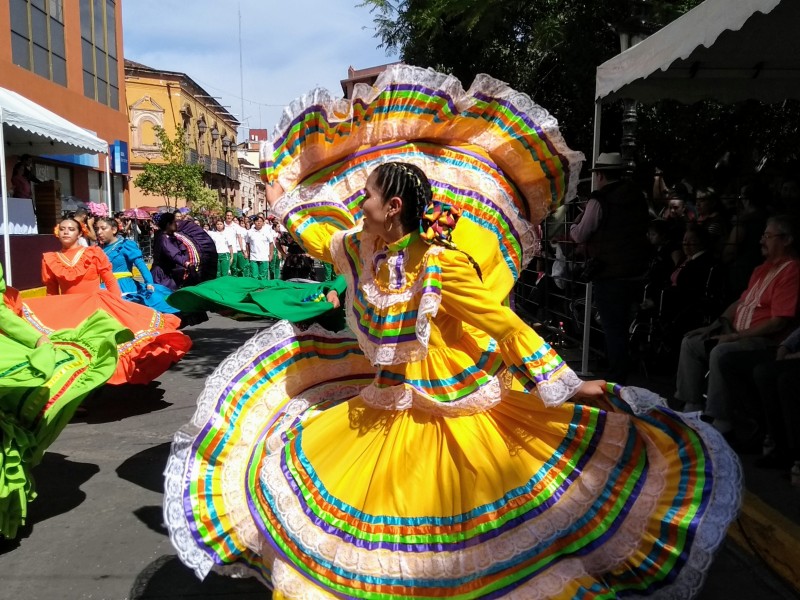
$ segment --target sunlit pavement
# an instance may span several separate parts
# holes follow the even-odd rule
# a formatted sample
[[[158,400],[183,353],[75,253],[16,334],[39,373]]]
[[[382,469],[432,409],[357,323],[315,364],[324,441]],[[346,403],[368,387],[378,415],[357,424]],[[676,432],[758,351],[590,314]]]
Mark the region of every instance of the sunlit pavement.
[[[258,329],[258,323],[239,323],[215,315],[206,323],[186,330],[196,343],[188,357],[150,386],[107,387],[87,402],[88,413],[71,423],[51,448],[35,474],[40,495],[31,506],[29,524],[17,542],[0,542],[0,598],[19,600],[121,599],[137,600],[172,599],[269,598],[269,592],[251,580],[239,580],[213,575],[202,583],[178,561],[164,529],[161,513],[162,476],[173,432],[189,420],[205,378],[218,363]],[[734,548],[724,548],[710,573],[702,600],[758,598],[764,600],[795,598],[755,560],[744,557]]]

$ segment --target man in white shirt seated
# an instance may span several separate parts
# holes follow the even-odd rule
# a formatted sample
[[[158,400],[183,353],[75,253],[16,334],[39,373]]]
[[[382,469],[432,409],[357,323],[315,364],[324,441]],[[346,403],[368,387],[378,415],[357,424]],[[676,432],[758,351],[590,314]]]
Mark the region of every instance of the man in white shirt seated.
[[[250,261],[250,276],[262,280],[269,279],[269,267],[276,235],[272,228],[265,227],[265,221],[263,217],[259,215],[256,219],[253,228],[247,231],[245,238],[248,246]]]
[[[218,219],[214,225],[215,229],[207,231],[214,241],[218,255],[217,277],[229,276],[231,264],[233,259],[233,248],[236,241],[235,236],[232,229],[226,229],[224,221]]]

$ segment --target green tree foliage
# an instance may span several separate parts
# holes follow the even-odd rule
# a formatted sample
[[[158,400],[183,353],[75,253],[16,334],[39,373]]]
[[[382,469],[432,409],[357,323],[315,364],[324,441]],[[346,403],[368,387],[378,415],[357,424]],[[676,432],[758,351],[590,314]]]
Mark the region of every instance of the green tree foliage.
[[[203,168],[197,164],[189,164],[186,159],[188,152],[188,146],[184,129],[179,127],[176,132],[174,137],[170,138],[166,131],[161,127],[154,127],[163,161],[163,163],[149,163],[144,165],[143,172],[134,179],[134,184],[146,194],[162,197],[166,206],[177,208],[179,199],[189,203],[204,193]]]
[[[191,204],[191,212],[194,216],[207,218],[213,215],[221,215],[223,212],[223,206],[217,191],[202,186],[198,191],[197,195],[190,200]]]
[[[398,51],[405,62],[449,72],[468,85],[477,73],[485,72],[528,94],[557,117],[565,135],[572,145],[585,151],[591,147],[595,70],[597,65],[620,52],[618,27],[632,19],[632,0],[605,0],[601,3],[582,0],[398,0],[365,0],[364,5],[372,8],[377,28],[377,35],[386,47]],[[652,19],[669,19],[699,1],[655,2]]]
[[[597,3],[586,0],[364,0],[363,5],[373,12],[377,36],[385,47],[399,52],[403,62],[451,73],[468,86],[477,73],[485,72],[526,93],[555,116],[569,145],[589,155],[592,144],[596,66],[620,52],[619,27],[635,21],[642,3],[637,0],[606,0]],[[708,171],[725,151],[737,155],[743,170],[766,156],[773,163],[792,157],[800,145],[798,104],[792,102],[773,107],[751,102],[729,107],[706,101],[689,106],[667,101],[639,108],[640,120],[638,143],[641,162],[686,173]],[[668,23],[696,5],[700,0],[652,0],[649,21],[654,27]],[[604,109],[603,150],[619,150],[621,107],[617,104]]]

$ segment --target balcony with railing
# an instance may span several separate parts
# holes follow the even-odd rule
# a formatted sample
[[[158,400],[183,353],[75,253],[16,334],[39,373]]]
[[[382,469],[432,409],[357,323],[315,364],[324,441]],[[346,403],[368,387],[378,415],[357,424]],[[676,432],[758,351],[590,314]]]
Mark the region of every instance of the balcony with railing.
[[[208,155],[202,155],[193,149],[188,149],[186,160],[190,164],[197,164],[201,166],[205,172],[217,174],[225,176],[229,179],[235,181],[239,181],[239,169],[232,166],[223,159],[212,157]]]

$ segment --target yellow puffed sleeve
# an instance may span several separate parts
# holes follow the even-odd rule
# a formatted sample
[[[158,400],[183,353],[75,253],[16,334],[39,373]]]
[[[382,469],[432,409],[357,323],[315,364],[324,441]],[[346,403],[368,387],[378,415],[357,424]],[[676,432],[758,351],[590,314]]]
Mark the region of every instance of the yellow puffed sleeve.
[[[300,188],[284,195],[273,208],[289,232],[311,256],[325,262],[332,263],[330,245],[332,236],[337,232],[352,229],[355,225],[355,220],[345,204],[338,199],[328,187],[324,186],[320,189],[310,190],[306,188]]]
[[[447,250],[441,254],[442,282],[442,307],[447,314],[485,332],[498,342],[498,348],[511,373],[530,391],[535,390],[547,406],[559,405],[575,394],[582,382],[550,345],[508,308],[484,286],[473,267],[463,253]]]

